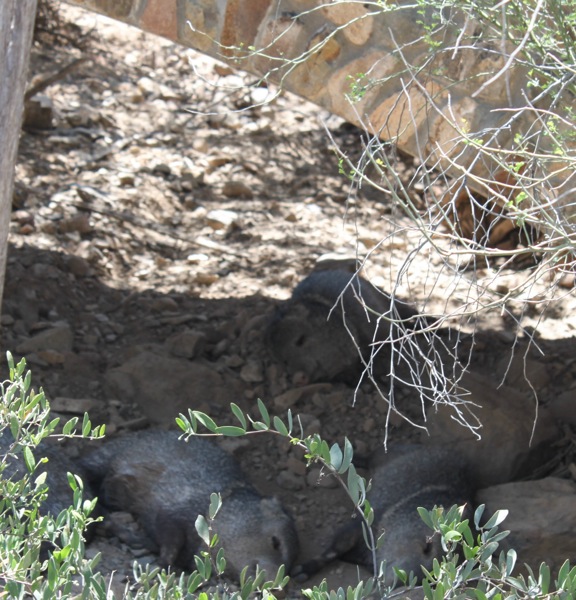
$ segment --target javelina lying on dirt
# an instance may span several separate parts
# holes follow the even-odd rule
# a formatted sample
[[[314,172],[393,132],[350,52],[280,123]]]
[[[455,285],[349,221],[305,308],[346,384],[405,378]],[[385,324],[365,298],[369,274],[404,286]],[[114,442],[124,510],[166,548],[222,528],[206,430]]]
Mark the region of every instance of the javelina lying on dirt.
[[[211,492],[221,493],[223,505],[214,522],[214,528],[225,551],[229,574],[236,575],[247,565],[253,570],[257,564],[272,577],[282,563],[290,570],[298,551],[297,535],[293,521],[276,498],[263,498],[247,481],[232,457],[208,440],[194,437],[187,442],[180,440],[178,432],[156,431],[151,430],[132,433],[102,442],[99,448],[84,457],[83,462],[91,480],[99,484],[99,499],[110,509],[129,511],[135,516],[159,551],[163,566],[174,565],[187,569],[194,568],[193,555],[199,551],[200,539],[194,526],[198,514],[207,514]]]
[[[387,565],[387,577],[392,577],[394,566],[421,576],[421,565],[430,570],[434,558],[441,557],[441,544],[439,536],[426,526],[416,511],[419,506],[430,510],[435,506],[442,506],[447,510],[455,504],[460,506],[470,501],[471,491],[462,464],[449,450],[439,447],[408,445],[399,446],[387,453],[377,453],[373,459],[371,471],[371,489],[367,494],[374,511],[374,526],[375,540],[384,532],[383,543],[375,554],[379,565],[384,560]],[[338,558],[373,568],[373,558],[364,541],[360,523],[357,518],[354,523],[343,526],[336,534],[328,549],[320,558],[296,567],[296,571],[301,579],[313,574],[332,560]]]
[[[278,310],[269,326],[267,338],[272,354],[293,372],[300,371],[306,373],[311,381],[328,381],[337,380],[356,383],[362,370],[359,350],[364,361],[369,361],[374,352],[379,354],[377,370],[385,374],[390,368],[391,346],[404,332],[417,326],[417,311],[407,304],[396,299],[392,302],[390,297],[362,278],[341,270],[324,270],[312,273],[298,284],[288,302]]]

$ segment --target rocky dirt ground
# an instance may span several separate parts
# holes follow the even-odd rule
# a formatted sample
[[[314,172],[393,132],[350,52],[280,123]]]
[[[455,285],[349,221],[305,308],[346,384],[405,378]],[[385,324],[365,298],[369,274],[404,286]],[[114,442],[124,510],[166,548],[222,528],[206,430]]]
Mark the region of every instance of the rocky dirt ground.
[[[34,83],[60,71],[60,76],[42,92],[44,111],[28,117],[20,146],[2,317],[2,347],[28,359],[36,385],[43,385],[57,412],[68,416],[88,410],[94,422],[107,424],[108,432],[168,423],[188,406],[207,412],[219,422],[228,420],[230,401],[253,413],[259,397],[279,416],[289,408],[300,416],[307,432],[318,431],[330,442],[351,438],[359,454],[366,455],[383,443],[386,403],[370,387],[324,382],[309,385],[274,361],[262,339],[265,325],[277,306],[326,254],[348,266],[351,258],[366,259],[363,273],[374,283],[397,293],[428,314],[450,314],[466,303],[477,286],[490,281],[490,290],[511,290],[528,276],[522,269],[464,269],[460,258],[437,259],[428,248],[414,251],[420,236],[384,196],[365,188],[355,191],[340,173],[336,146],[353,158],[362,152],[362,132],[303,100],[259,85],[256,79],[185,49],[106,19],[62,5],[56,34],[41,31],[34,46],[31,71]],[[524,382],[524,355],[541,404],[552,404],[564,422],[574,421],[571,408],[576,384],[574,341],[576,299],[569,288],[558,288],[559,295],[544,313],[538,308],[485,311],[457,324],[464,333],[462,349],[473,347],[472,368],[497,383],[503,380],[528,394],[531,388]],[[279,495],[295,516],[302,538],[302,558],[314,556],[351,510],[332,481],[320,478],[283,439],[262,437],[227,443],[261,492]],[[104,549],[103,569],[115,572],[119,585],[130,572],[133,559],[154,560],[153,556],[103,533],[90,550]],[[401,156],[396,170],[417,204],[425,209],[425,191],[414,177],[418,164]],[[340,562],[324,573],[332,583],[353,582],[357,568]],[[390,440],[411,437],[411,428],[393,415],[389,429]],[[542,290],[536,286],[527,292],[536,300]],[[509,360],[518,338],[514,362]],[[525,353],[531,335],[535,344]]]

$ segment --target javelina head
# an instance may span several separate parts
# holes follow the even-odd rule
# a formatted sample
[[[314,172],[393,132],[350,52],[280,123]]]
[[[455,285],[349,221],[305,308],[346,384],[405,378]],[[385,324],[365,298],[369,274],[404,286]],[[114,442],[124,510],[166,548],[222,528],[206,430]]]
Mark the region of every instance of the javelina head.
[[[223,499],[223,507],[214,522],[214,530],[218,535],[225,554],[228,573],[238,575],[244,567],[248,566],[249,573],[254,573],[256,566],[265,571],[270,578],[274,577],[279,566],[284,564],[288,573],[294,563],[299,549],[297,532],[292,518],[286,513],[281,504],[276,498],[263,498],[251,490],[242,489]]]
[[[337,309],[330,315],[330,306],[316,303],[310,300],[290,302],[278,311],[269,325],[267,339],[271,352],[276,359],[285,364],[292,373],[300,371],[306,374],[311,382],[336,380],[356,382],[361,372],[361,363],[359,354],[342,320],[343,316],[341,310]],[[349,326],[353,331],[354,326],[350,322]]]
[[[376,553],[377,562],[386,561],[386,581],[391,583],[393,576],[393,568],[397,567],[407,572],[413,571],[418,579],[422,579],[422,566],[428,570],[432,568],[433,559],[442,557],[442,550],[440,536],[436,534],[423,523],[415,510],[414,515],[406,516],[400,527],[396,524],[392,524],[388,527],[384,526],[384,538]]]
[[[300,282],[293,292],[291,299],[278,309],[268,328],[268,341],[271,352],[278,360],[286,364],[290,371],[301,371],[307,374],[311,381],[341,381],[356,384],[362,372],[362,358],[366,361],[374,361],[377,374],[386,375],[390,369],[391,347],[396,341],[404,338],[407,329],[411,329],[416,325],[417,310],[395,298],[393,304],[390,297],[362,278],[340,270],[315,271]]]
[[[373,472],[372,487],[369,496],[375,511],[378,534],[384,532],[383,542],[377,552],[377,562],[387,561],[387,579],[393,576],[392,566],[408,571],[413,571],[418,578],[422,576],[421,565],[430,570],[434,558],[440,559],[442,552],[440,534],[435,534],[422,520],[417,511],[419,506],[430,510],[435,506],[442,506],[446,510],[455,505],[469,507],[472,494],[465,467],[460,457],[446,447],[409,444],[401,444],[386,454],[377,451],[372,460],[376,465]],[[464,518],[469,516],[466,507]]]

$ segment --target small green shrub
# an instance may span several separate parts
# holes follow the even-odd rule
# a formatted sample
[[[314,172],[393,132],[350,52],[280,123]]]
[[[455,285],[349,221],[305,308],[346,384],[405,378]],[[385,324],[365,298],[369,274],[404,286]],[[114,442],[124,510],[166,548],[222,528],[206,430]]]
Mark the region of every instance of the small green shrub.
[[[89,517],[95,506],[95,501],[83,500],[83,485],[81,480],[72,474],[68,474],[68,480],[73,492],[72,506],[56,515],[46,514],[43,507],[48,491],[46,476],[39,468],[47,459],[35,457],[34,452],[40,442],[57,431],[59,419],[50,419],[49,404],[42,390],[36,392],[31,387],[31,373],[25,372],[26,364],[25,359],[16,364],[8,353],[9,378],[1,384],[0,433],[7,448],[0,462],[0,575],[7,598],[28,598],[69,597],[85,586],[98,585],[93,573],[100,557],[88,561],[84,557],[84,531],[93,520]],[[70,419],[60,430],[63,436],[101,437],[104,428],[93,428],[86,414],[80,425],[78,418]],[[15,476],[8,468],[8,460],[18,456],[26,467],[27,474]],[[53,548],[45,558],[47,547]]]
[[[0,599],[25,599],[80,598],[88,600],[109,600],[115,597],[107,580],[97,569],[101,556],[86,559],[84,533],[93,520],[90,516],[97,501],[83,500],[83,482],[76,476],[68,473],[68,480],[73,492],[72,505],[55,516],[46,512],[44,504],[49,492],[45,474],[37,470],[43,463],[41,441],[48,436],[98,438],[104,435],[104,427],[93,427],[86,414],[81,424],[76,417],[61,425],[59,419],[50,417],[50,405],[42,390],[36,392],[31,386],[31,374],[23,358],[16,366],[11,354],[7,353],[8,379],[0,383],[0,437],[6,436],[0,458]],[[289,581],[281,568],[273,581],[266,581],[263,571],[250,578],[244,570],[238,590],[224,582],[213,589],[209,585],[224,572],[225,560],[221,551],[211,556],[216,541],[211,532],[211,522],[221,506],[221,499],[215,495],[212,499],[208,520],[199,516],[198,529],[209,549],[196,558],[197,570],[189,574],[177,574],[148,565],[144,567],[135,562],[133,584],[127,586],[122,596],[123,600],[200,598],[224,600],[243,599],[256,595],[265,598],[274,598],[273,592],[282,589]],[[9,468],[18,456],[28,472],[15,475]]]

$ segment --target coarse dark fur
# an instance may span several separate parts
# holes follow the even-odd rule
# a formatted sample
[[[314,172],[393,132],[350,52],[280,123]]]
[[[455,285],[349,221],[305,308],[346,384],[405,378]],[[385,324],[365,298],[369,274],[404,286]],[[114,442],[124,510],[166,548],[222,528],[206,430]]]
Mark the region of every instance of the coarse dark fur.
[[[194,525],[199,514],[207,516],[211,493],[221,493],[223,505],[214,522],[214,529],[224,549],[229,573],[236,576],[246,565],[253,571],[257,564],[272,576],[282,563],[290,570],[298,551],[298,538],[293,521],[276,498],[263,498],[249,483],[232,457],[209,440],[193,436],[187,441],[179,439],[179,432],[149,430],[127,434],[103,442],[82,460],[91,480],[99,487],[99,498],[107,508],[131,512],[157,547],[163,566],[174,565],[186,569],[194,568],[193,556],[198,552],[201,541]]]
[[[71,458],[56,444],[43,441],[33,451],[38,463],[33,477],[37,478],[41,473],[46,473],[46,483],[48,487],[48,495],[42,506],[42,510],[56,518],[61,511],[71,506],[73,502],[73,492],[69,484],[67,474],[68,472],[78,475],[84,480],[85,474],[81,466]],[[2,477],[20,479],[29,473],[27,469],[21,454],[12,453],[7,456],[14,441],[12,436],[7,430],[0,434],[0,454],[5,457],[5,468]],[[83,496],[86,500],[93,498],[90,488],[85,486]],[[40,463],[39,458],[48,458],[47,462]]]

